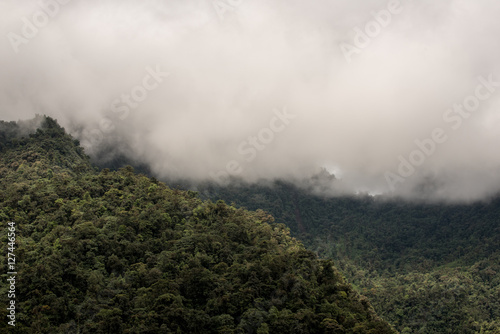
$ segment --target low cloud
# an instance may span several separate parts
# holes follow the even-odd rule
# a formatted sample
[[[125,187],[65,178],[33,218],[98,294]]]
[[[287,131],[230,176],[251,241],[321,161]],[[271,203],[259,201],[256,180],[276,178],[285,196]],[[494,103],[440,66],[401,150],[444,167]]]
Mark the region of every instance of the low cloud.
[[[474,200],[486,198],[500,191],[500,156],[497,152],[500,142],[500,47],[497,42],[500,30],[497,16],[500,3],[486,0],[479,3],[464,0],[432,1],[376,1],[318,0],[313,2],[248,0],[236,1],[117,1],[19,1],[7,0],[0,3],[0,60],[3,74],[0,80],[0,117],[5,120],[29,119],[39,112],[57,118],[66,129],[80,139],[91,156],[102,157],[103,150],[144,162],[159,177],[213,180],[213,175],[241,177],[249,181],[282,177],[296,179],[310,176],[322,166],[335,173],[342,193],[360,191],[395,194],[413,198]],[[481,97],[490,92],[466,117],[455,111],[457,105],[465,105],[481,83],[479,77],[489,81],[493,91],[481,89]],[[270,124],[277,111],[285,109],[295,118],[280,131],[274,131]],[[436,144],[430,155],[417,144],[429,140]],[[402,158],[412,166],[412,173],[400,174]],[[434,129],[441,129],[446,140],[439,142],[433,136]],[[387,182],[390,174],[403,179],[398,182]],[[345,54],[351,46],[359,51]]]

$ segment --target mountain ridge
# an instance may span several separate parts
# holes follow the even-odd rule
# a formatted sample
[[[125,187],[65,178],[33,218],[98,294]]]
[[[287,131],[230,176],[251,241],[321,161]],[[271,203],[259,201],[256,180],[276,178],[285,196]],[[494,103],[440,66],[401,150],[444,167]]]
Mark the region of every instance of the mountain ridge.
[[[54,119],[46,117],[37,131],[21,138],[4,133],[1,147],[0,172],[1,177],[0,214],[4,222],[14,221],[18,229],[15,252],[17,263],[17,324],[13,332],[22,333],[265,333],[283,332],[306,333],[394,333],[389,325],[377,316],[367,299],[358,295],[336,270],[331,260],[320,259],[290,235],[285,225],[274,223],[272,217],[261,210],[252,212],[230,206],[221,201],[202,201],[196,192],[172,189],[153,178],[135,174],[131,166],[115,171],[93,168],[76,140],[67,135]],[[6,304],[6,287],[2,286],[0,299]],[[3,225],[2,241],[7,242],[7,232]],[[7,309],[0,312],[5,318]]]

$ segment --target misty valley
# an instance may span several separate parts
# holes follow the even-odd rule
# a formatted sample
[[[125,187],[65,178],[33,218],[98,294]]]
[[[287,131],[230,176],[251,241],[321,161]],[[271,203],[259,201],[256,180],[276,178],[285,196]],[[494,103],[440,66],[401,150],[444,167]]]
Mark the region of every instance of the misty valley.
[[[500,0],[310,0],[110,0],[96,1],[72,0],[0,1],[0,248],[0,333],[33,334],[392,334],[500,334],[500,42]]]
[[[120,160],[100,168],[93,166],[83,150],[53,119],[40,116],[28,122],[0,122],[1,176],[0,214],[5,222],[16,222],[18,230],[15,253],[17,257],[17,296],[16,331],[21,333],[271,333],[496,333],[500,327],[499,242],[500,197],[468,204],[410,201],[366,194],[334,196],[318,193],[319,187],[340,182],[325,170],[305,182],[278,180],[262,183],[249,183],[237,178],[224,185],[212,181],[192,184],[169,180],[164,184],[153,177],[139,174]],[[0,299],[7,304],[7,293],[1,293]],[[7,242],[7,233],[3,233],[2,240]]]

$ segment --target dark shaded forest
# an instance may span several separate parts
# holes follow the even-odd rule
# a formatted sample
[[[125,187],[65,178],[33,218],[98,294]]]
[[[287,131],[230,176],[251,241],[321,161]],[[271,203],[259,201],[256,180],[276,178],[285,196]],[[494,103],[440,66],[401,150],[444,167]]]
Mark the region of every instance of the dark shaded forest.
[[[206,184],[199,187],[200,192],[208,198],[221,198],[236,205],[252,209],[260,208],[274,215],[277,222],[284,223],[291,229],[292,235],[303,241],[307,248],[313,250],[323,258],[333,259],[344,276],[361,293],[369,298],[378,314],[395,326],[401,333],[500,333],[500,196],[488,201],[470,204],[416,203],[365,195],[329,198],[311,194],[308,190],[284,181],[276,181],[272,184],[260,185],[241,183],[226,187]],[[336,182],[333,177],[318,176],[325,182]]]

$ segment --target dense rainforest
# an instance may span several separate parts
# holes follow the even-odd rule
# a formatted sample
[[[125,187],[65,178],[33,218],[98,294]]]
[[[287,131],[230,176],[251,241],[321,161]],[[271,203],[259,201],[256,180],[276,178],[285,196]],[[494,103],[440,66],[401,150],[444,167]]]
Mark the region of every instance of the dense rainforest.
[[[378,314],[388,321],[402,333],[500,333],[500,197],[493,198],[488,201],[468,204],[418,203],[367,195],[328,197],[312,194],[310,189],[318,189],[330,183],[340,182],[324,171],[300,187],[285,181],[277,181],[265,184],[248,184],[237,182],[225,187],[209,184],[198,186],[201,195],[208,198],[221,198],[236,205],[251,209],[260,208],[272,214],[278,223],[285,223],[291,230],[292,235],[303,241],[307,248],[316,252],[323,258],[333,259],[344,276],[360,293],[368,297]]]
[[[0,122],[0,195],[2,283],[0,293],[1,332],[22,333],[341,333],[395,333],[393,329],[376,315],[368,299],[360,295],[344,280],[331,259],[322,259],[289,234],[290,230],[263,210],[250,211],[227,204],[221,200],[202,200],[196,191],[173,189],[151,177],[138,174],[129,166],[115,171],[93,167],[78,142],[71,137],[51,118],[39,117],[29,123]],[[16,281],[15,294],[16,310],[15,327],[8,325],[7,258],[9,222],[15,222],[16,233],[15,256]],[[319,253],[328,256],[329,246]],[[38,122],[37,131],[28,131]],[[294,228],[294,218],[289,225]]]

